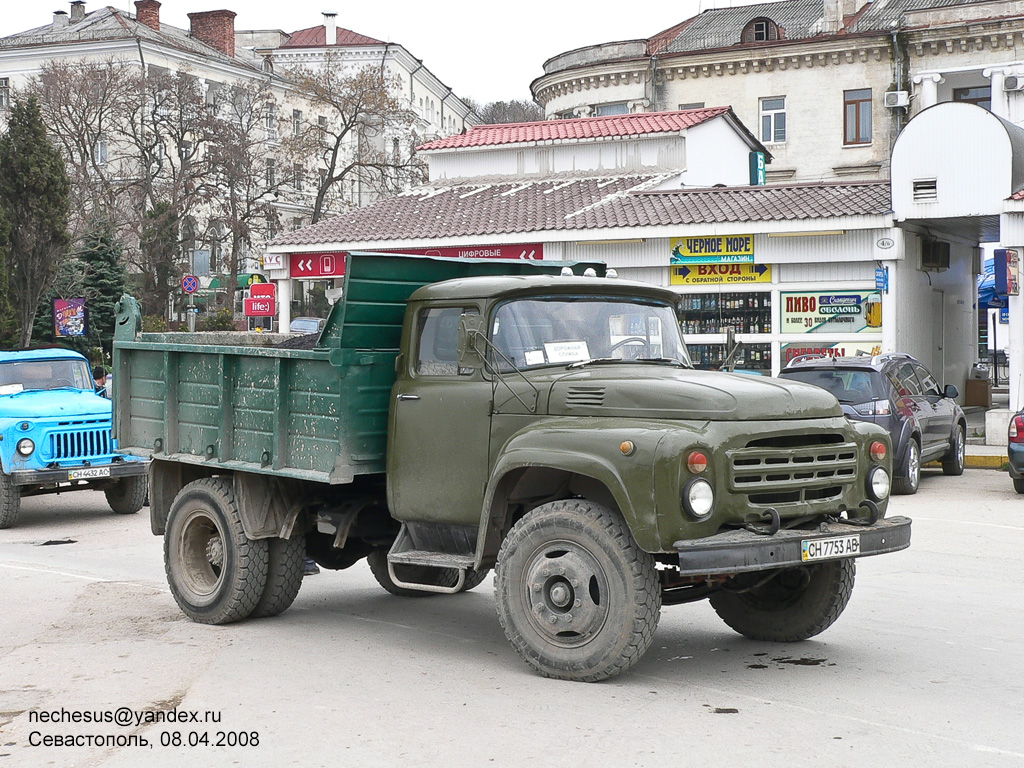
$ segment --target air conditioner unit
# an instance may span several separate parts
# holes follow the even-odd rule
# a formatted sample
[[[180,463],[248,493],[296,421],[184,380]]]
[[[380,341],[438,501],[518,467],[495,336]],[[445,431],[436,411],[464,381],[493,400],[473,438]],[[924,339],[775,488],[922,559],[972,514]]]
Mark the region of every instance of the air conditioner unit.
[[[1020,76],[1006,76],[1004,78],[1003,85],[1004,91],[1017,91],[1024,90],[1024,77]]]
[[[885,92],[883,104],[887,108],[892,108],[905,107],[909,105],[909,92],[900,90],[902,91],[893,91]]]
[[[949,269],[950,263],[950,246],[949,242],[922,240],[921,261],[922,269],[926,271],[944,271]]]

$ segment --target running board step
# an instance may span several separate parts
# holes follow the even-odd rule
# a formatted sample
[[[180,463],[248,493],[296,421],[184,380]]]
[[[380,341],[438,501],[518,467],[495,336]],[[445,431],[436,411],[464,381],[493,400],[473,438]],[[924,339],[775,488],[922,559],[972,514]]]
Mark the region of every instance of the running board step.
[[[466,570],[474,566],[475,556],[432,551],[411,549],[413,542],[404,523],[388,555],[388,570],[391,581],[396,585],[407,589],[448,594],[455,594],[461,590],[465,582]],[[449,568],[458,570],[458,577],[455,585],[448,587],[404,581],[398,578],[395,572],[395,565],[426,566],[436,568]]]

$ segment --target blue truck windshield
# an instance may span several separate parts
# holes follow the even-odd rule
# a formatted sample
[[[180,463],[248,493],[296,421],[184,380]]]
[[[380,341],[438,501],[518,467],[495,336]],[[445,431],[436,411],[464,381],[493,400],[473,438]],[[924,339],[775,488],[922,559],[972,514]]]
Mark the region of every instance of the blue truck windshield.
[[[88,365],[84,360],[70,359],[34,359],[21,361],[11,361],[0,363],[0,393],[8,394],[19,391],[56,389],[64,387],[93,391],[94,385]]]

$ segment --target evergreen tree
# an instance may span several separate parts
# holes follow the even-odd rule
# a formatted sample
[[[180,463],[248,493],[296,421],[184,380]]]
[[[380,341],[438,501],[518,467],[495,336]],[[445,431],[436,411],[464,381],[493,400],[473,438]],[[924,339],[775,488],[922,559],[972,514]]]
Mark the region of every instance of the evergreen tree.
[[[82,248],[77,254],[82,266],[84,290],[89,322],[89,339],[93,345],[102,347],[105,359],[110,359],[115,325],[115,305],[125,291],[126,275],[122,257],[122,247],[116,237],[112,226],[104,222],[96,225],[87,233]]]
[[[48,139],[36,99],[15,102],[11,108],[7,132],[0,137],[0,207],[4,210],[9,229],[3,264],[8,276],[13,318],[18,327],[18,345],[24,349],[31,341],[34,321],[40,301],[48,292],[68,245],[69,183],[61,156]]]
[[[9,242],[9,226],[1,200],[0,202],[0,349],[12,347],[16,341],[17,333],[17,327],[14,321],[10,298],[9,275],[7,269],[7,254]]]

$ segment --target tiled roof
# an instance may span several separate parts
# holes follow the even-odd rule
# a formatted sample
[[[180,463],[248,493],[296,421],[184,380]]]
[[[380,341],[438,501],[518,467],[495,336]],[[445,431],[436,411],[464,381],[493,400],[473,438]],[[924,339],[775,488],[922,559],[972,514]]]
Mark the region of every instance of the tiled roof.
[[[525,123],[477,126],[463,134],[457,134],[428,143],[418,147],[419,151],[552,141],[635,136],[649,134],[678,132],[702,123],[731,111],[731,107],[713,107],[709,108],[667,112],[626,114],[612,116],[540,121]]]
[[[59,27],[50,24],[0,38],[0,49],[28,46],[125,39],[133,40],[137,38],[157,44],[171,47],[207,58],[212,58],[235,63],[260,72],[262,59],[258,58],[250,51],[238,48],[233,59],[214,48],[192,37],[187,31],[161,21],[159,32],[136,20],[134,16],[114,8],[107,6],[88,12],[82,20]]]
[[[344,244],[399,240],[422,240],[626,227],[647,227],[722,222],[777,221],[864,215],[883,215],[891,211],[889,182],[795,184],[778,186],[655,191],[651,188],[667,180],[665,175],[635,175],[614,177],[505,181],[489,184],[426,187],[382,201],[374,205],[282,235],[271,246]]]
[[[326,47],[326,30],[323,24],[291,33],[289,41],[280,47],[284,48],[303,48]],[[370,46],[385,45],[382,41],[339,27],[337,31],[337,41],[336,46],[340,47],[359,46]]]

